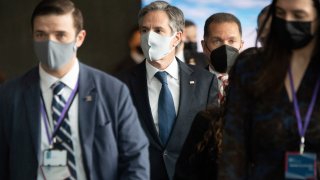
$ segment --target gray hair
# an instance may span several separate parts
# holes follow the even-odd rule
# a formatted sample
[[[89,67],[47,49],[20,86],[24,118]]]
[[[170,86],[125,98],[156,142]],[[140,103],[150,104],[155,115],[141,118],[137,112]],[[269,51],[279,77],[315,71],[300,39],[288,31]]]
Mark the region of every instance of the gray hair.
[[[142,22],[142,21],[145,15],[150,12],[152,11],[156,11],[158,10],[166,12],[169,18],[169,25],[171,29],[172,33],[175,32],[179,32],[179,31],[183,32],[183,31],[185,24],[184,16],[182,11],[178,8],[174,6],[172,6],[168,3],[164,1],[156,1],[154,2],[153,2],[141,9],[138,16],[138,22],[140,27]]]

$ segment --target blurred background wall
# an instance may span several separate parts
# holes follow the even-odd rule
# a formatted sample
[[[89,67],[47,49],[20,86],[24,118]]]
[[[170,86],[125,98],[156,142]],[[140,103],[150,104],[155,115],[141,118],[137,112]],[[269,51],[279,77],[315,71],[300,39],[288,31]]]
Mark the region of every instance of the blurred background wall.
[[[137,17],[141,4],[140,0],[75,0],[76,5],[81,9],[84,17],[85,28],[87,32],[86,40],[78,52],[79,59],[83,62],[106,72],[111,72],[116,64],[122,60],[129,52],[127,44],[128,34],[137,22]],[[33,9],[40,0],[29,0],[25,1],[17,0],[0,0],[0,72],[5,73],[7,80],[22,74],[38,63],[33,52],[31,28],[30,27],[30,19]]]

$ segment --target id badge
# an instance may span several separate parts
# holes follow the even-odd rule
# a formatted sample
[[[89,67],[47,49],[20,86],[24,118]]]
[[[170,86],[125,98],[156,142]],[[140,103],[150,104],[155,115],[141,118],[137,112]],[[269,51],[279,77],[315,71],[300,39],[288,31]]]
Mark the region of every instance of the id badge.
[[[316,180],[317,178],[317,168],[316,164],[317,164],[316,158],[316,154],[312,153],[305,153],[301,154],[298,152],[287,152],[286,154],[286,158],[285,163],[286,161],[285,168],[285,178],[288,179],[303,179]]]
[[[70,177],[70,172],[67,165],[67,151],[65,150],[48,149],[43,152],[43,164],[41,167],[41,171],[43,175],[46,180],[62,180],[67,178]]]
[[[43,160],[43,165],[46,166],[66,166],[67,164],[67,151],[65,150],[61,150],[49,149],[44,151]]]
[[[68,168],[68,166],[41,166],[41,171],[43,176],[45,180],[63,180],[71,176],[70,172]]]

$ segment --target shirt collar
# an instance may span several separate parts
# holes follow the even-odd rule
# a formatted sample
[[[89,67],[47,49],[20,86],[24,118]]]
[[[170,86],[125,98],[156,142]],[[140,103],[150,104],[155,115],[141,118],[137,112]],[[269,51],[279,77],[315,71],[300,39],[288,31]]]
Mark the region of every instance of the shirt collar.
[[[43,86],[42,88],[46,88],[42,90],[45,90],[51,89],[51,86],[58,81],[60,81],[70,88],[70,89],[74,89],[75,86],[77,82],[79,75],[79,63],[77,59],[75,62],[75,63],[67,74],[60,79],[56,77],[51,75],[48,73],[39,65],[39,69],[40,81]]]
[[[176,57],[183,62],[185,62],[184,50],[180,50],[182,51],[178,51],[176,54]]]
[[[209,72],[214,73],[212,74],[216,75],[216,77],[224,76],[228,76],[228,73],[220,73],[216,71],[209,65]]]
[[[163,70],[164,71],[166,72],[172,77],[177,80],[179,79],[179,69],[178,64],[176,58],[174,58],[174,59],[170,65],[165,69]],[[162,71],[158,69],[151,65],[148,61],[147,59],[146,62],[147,78],[148,81],[152,81],[151,80],[158,71]]]

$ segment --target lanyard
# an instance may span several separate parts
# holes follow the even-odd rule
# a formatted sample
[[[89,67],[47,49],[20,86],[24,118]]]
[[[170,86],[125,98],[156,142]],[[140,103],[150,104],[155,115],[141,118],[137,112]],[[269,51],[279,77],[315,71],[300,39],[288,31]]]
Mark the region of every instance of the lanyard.
[[[77,82],[74,89],[73,89],[71,94],[68,99],[65,105],[61,114],[58,119],[57,123],[52,132],[52,134],[50,137],[49,127],[50,129],[48,122],[48,116],[46,111],[44,101],[42,95],[41,93],[41,101],[40,110],[44,120],[46,131],[46,132],[48,139],[49,145],[52,146],[52,143],[56,134],[58,129],[60,128],[61,124],[64,119],[66,114],[70,107],[77,93],[79,84],[78,81]]]
[[[317,97],[319,89],[320,81],[320,76],[318,79],[316,83],[316,85],[313,91],[312,99],[309,105],[307,113],[305,117],[305,120],[303,125],[302,120],[297,98],[296,93],[294,89],[294,85],[292,73],[291,68],[289,68],[289,74],[290,84],[293,100],[294,108],[297,121],[300,138],[300,154],[303,154],[304,150],[305,142],[305,134],[307,130],[307,128],[311,119],[311,115],[313,111]]]

